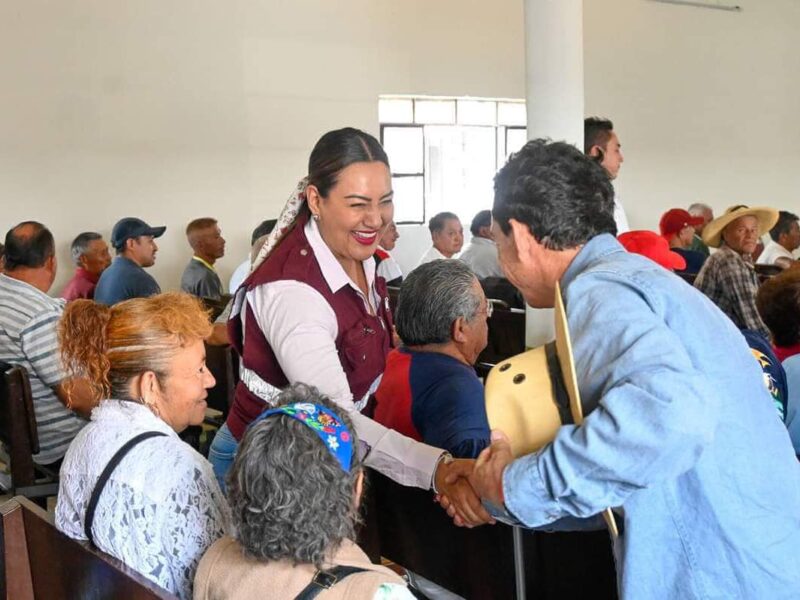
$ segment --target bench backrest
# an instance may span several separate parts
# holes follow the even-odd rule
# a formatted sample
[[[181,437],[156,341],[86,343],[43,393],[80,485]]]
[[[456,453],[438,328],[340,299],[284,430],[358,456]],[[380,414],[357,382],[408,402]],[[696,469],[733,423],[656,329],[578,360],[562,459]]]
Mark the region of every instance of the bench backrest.
[[[177,598],[151,582],[116,559],[92,547],[88,543],[74,540],[57,530],[50,515],[27,499],[17,496],[0,506],[2,542],[0,546],[0,598],[19,600],[32,600],[36,598],[72,598],[91,599],[112,598],[119,600],[172,599]]]
[[[32,455],[39,452],[38,436],[29,381],[26,370],[22,367],[0,363],[0,439],[8,448],[10,453],[12,482],[15,487],[34,484],[35,472]]]
[[[367,491],[366,525],[359,537],[359,542],[372,559],[382,556],[466,598],[506,599],[515,597],[513,528],[503,524],[469,529],[455,527],[443,509],[432,501],[432,492],[402,486],[370,469]],[[550,533],[525,531],[523,537],[526,597],[539,599],[590,598],[596,600],[613,600],[617,598],[615,569],[608,532],[604,531]]]

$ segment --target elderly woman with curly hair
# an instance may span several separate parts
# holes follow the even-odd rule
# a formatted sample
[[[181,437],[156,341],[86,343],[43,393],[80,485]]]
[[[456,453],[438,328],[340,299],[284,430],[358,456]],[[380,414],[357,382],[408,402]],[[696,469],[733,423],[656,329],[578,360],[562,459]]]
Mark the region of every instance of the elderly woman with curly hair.
[[[178,433],[190,425],[200,424],[204,419],[207,391],[215,383],[205,364],[204,338],[212,332],[208,316],[197,299],[187,294],[171,293],[134,299],[109,307],[85,299],[69,303],[60,322],[59,339],[63,361],[72,374],[85,377],[92,383],[98,403],[91,413],[91,420],[73,440],[62,463],[56,514],[56,528],[75,539],[86,539],[167,590],[184,598],[191,598],[194,573],[203,551],[228,530],[231,516],[208,461],[178,437]]]
[[[248,427],[228,476],[227,487],[236,537],[224,537],[213,544],[200,562],[195,581],[195,600],[266,598],[278,600],[311,597],[323,591],[325,599],[413,599],[401,578],[385,567],[373,564],[352,540],[359,520],[359,505],[363,487],[363,473],[361,461],[356,451],[358,439],[347,413],[309,386],[294,383],[278,396],[275,408],[266,411]]]

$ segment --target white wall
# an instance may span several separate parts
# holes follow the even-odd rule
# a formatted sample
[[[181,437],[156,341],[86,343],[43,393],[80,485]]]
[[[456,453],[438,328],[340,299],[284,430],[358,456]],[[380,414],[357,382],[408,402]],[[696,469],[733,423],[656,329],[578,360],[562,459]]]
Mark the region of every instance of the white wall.
[[[29,217],[47,223],[55,233],[63,266],[54,293],[69,275],[66,247],[77,232],[93,228],[107,234],[116,219],[131,214],[168,227],[154,273],[165,289],[175,287],[189,252],[181,232],[188,219],[216,215],[230,244],[219,269],[225,279],[246,254],[250,230],[263,218],[274,217],[305,166],[311,145],[327,129],[353,124],[377,134],[377,96],[386,93],[523,97],[524,91],[522,0],[469,1],[299,0],[295,1],[121,0],[6,0],[0,7],[0,230]],[[745,1],[742,14],[661,5],[645,0],[597,0],[585,3],[586,111],[613,117],[627,157],[618,186],[634,227],[654,227],[662,210],[703,198],[719,209],[733,202],[763,202],[791,208],[798,182],[798,58],[792,36],[800,26],[800,5],[793,0]],[[403,256],[424,252],[428,234],[402,229],[399,251]]]

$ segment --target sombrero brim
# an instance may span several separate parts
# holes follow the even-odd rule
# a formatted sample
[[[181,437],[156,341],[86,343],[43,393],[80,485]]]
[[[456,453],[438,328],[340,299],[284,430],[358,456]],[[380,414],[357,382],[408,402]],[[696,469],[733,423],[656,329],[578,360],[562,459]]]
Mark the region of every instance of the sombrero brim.
[[[722,233],[725,227],[737,219],[744,216],[753,216],[757,218],[759,225],[759,236],[762,236],[774,227],[778,220],[780,212],[775,209],[767,207],[752,207],[738,209],[725,214],[712,221],[705,227],[702,237],[705,244],[711,247],[719,247],[722,240]]]
[[[555,319],[555,342],[536,348],[501,362],[492,369],[487,378],[485,391],[487,415],[491,428],[501,430],[508,436],[513,455],[517,457],[529,454],[541,448],[554,439],[562,425],[572,423],[580,425],[584,419],[565,307],[562,298],[560,287],[557,282],[555,293],[554,313]],[[613,538],[618,537],[618,529],[611,509],[605,509],[602,514]]]

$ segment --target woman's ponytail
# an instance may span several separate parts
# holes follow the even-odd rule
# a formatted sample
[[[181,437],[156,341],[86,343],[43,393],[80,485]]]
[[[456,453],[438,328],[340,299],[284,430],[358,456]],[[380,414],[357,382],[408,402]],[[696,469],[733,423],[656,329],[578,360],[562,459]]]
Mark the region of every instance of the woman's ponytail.
[[[63,364],[70,378],[83,378],[92,386],[96,401],[109,396],[110,392],[109,374],[110,364],[108,357],[108,327],[111,316],[111,308],[105,305],[82,299],[68,303],[58,327],[59,345]],[[67,383],[67,393],[71,392]]]

